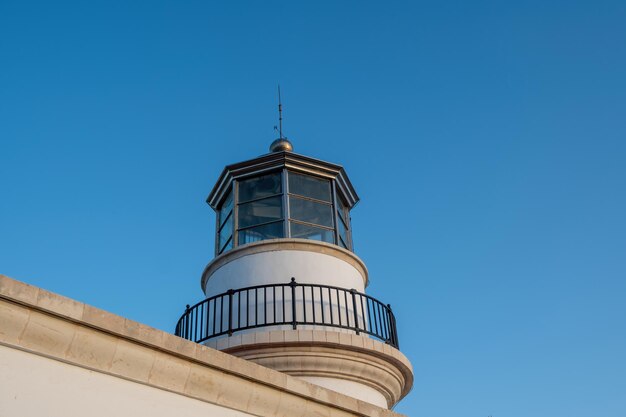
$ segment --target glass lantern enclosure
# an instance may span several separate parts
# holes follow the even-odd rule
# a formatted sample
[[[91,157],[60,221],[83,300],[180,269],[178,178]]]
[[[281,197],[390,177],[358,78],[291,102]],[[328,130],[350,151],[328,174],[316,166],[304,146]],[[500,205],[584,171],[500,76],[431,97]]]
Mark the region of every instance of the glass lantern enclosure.
[[[338,194],[333,180],[286,169],[234,180],[217,207],[217,224],[216,253],[221,254],[237,246],[268,239],[283,238],[295,238],[316,240],[338,245],[348,250],[352,249],[348,206]]]

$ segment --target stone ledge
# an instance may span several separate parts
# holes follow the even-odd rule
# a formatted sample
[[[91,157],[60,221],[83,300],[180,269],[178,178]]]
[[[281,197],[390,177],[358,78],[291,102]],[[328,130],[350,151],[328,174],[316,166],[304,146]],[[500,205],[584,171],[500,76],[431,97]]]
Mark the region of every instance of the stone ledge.
[[[203,401],[228,407],[260,416],[291,415],[290,410],[305,410],[304,415],[329,416],[400,416],[398,414],[300,380],[242,359],[185,340],[164,332],[27,284],[0,275],[0,341],[3,345],[27,351],[71,364],[173,392]],[[254,400],[269,392],[280,397],[275,404]]]
[[[406,356],[392,346],[366,336],[357,335],[350,331],[304,330],[299,329],[295,330],[278,330],[262,332],[253,332],[234,335],[230,337],[224,337],[207,340],[204,345],[226,352],[232,352],[243,346],[254,345],[270,345],[275,346],[275,344],[287,345],[293,343],[314,343],[321,346],[339,346],[353,350],[359,350],[366,349],[383,358],[392,360],[406,367],[408,371],[413,372],[412,365]]]
[[[399,402],[411,390],[413,382],[413,371],[409,360],[398,350],[388,345],[368,337],[344,332],[316,330],[279,330],[269,332],[244,334],[207,341],[208,346],[215,346],[220,350],[293,376],[323,376],[349,380],[362,383],[380,392],[386,398],[389,409]]]

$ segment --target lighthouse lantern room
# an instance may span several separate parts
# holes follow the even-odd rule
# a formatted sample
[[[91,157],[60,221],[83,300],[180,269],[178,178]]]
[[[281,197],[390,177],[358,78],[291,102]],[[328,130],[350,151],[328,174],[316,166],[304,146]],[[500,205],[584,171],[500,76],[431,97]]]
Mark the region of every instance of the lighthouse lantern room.
[[[235,247],[267,239],[292,238],[318,240],[352,250],[350,231],[349,211],[358,202],[358,198],[343,168],[337,165],[293,153],[291,144],[284,139],[279,143],[273,143],[269,154],[247,161],[227,166],[207,200],[217,214],[216,237],[216,256]]]

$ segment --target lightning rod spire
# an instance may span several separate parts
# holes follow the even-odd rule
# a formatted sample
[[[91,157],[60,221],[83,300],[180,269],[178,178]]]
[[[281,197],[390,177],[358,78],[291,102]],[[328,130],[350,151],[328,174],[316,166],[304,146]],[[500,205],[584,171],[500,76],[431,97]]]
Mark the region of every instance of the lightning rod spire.
[[[280,85],[278,83],[278,106],[279,124],[278,129],[274,125],[274,129],[279,131],[279,138],[274,141],[270,146],[270,152],[293,152],[293,146],[287,138],[283,136],[282,125],[282,105]]]
[[[281,93],[280,86],[278,83],[278,102],[279,122],[279,139],[283,139],[282,126],[282,112]]]

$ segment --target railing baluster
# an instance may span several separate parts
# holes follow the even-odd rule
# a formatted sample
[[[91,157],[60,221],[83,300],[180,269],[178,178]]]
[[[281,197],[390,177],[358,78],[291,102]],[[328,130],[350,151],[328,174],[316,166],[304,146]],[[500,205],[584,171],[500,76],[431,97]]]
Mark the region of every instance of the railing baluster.
[[[229,311],[228,318],[228,335],[232,337],[233,330],[232,332],[232,327],[233,299],[233,294],[234,292],[231,288],[228,292]]]
[[[283,285],[281,286],[282,292],[282,323],[286,323],[286,315],[285,302],[286,304],[285,295],[285,286]]]
[[[336,294],[337,304],[338,317],[339,323],[340,328],[342,326],[341,307],[339,294],[339,290],[337,287],[335,290]]]
[[[193,333],[194,329],[193,326],[193,319],[195,310],[193,308],[191,311],[190,309],[189,322],[189,332],[190,338],[194,339],[193,337]]]
[[[315,314],[316,308],[314,294],[314,288],[311,284],[310,289],[311,287],[311,302],[312,308],[313,324],[317,324],[316,319],[316,312]]]
[[[355,329],[357,335],[359,335],[360,334],[358,322],[358,315],[356,305],[356,292],[355,288],[350,290],[352,297],[352,301],[354,317]]]
[[[272,299],[273,307],[273,322],[275,325],[276,321],[276,286],[272,286],[272,291],[273,301]]]
[[[359,295],[359,299],[361,311],[361,317],[363,321],[363,330],[367,331],[366,330],[367,327],[365,321],[365,315],[363,305],[363,298],[364,298],[360,293]]]
[[[241,298],[242,294],[241,291],[237,291],[237,328],[239,328],[243,327],[241,323]]]
[[[363,297],[365,298],[365,311],[367,314],[367,319],[366,321],[364,316],[364,320],[365,322],[364,325],[364,329],[367,333],[371,334],[371,322],[372,324],[370,309],[369,304],[369,300],[367,297]]]
[[[392,338],[392,345],[399,349],[399,342],[396,325],[395,317],[392,311],[391,306],[392,305],[388,304],[388,308],[389,308],[391,322],[393,335]]]
[[[383,317],[380,308],[380,303],[377,303],[376,305],[376,309],[378,312],[378,323],[380,327],[380,329],[376,328],[377,334],[380,338],[381,333],[382,335],[383,321]]]
[[[383,323],[381,331],[381,335],[386,342],[388,343],[388,318],[386,306],[385,306],[381,304],[382,317],[384,319],[382,323]]]
[[[224,314],[224,296],[220,297],[220,332],[218,333],[222,333],[223,332]]]
[[[203,330],[204,316],[204,305],[203,303],[199,305],[200,309],[200,315],[199,313],[200,318],[200,322],[198,327],[200,335],[200,339],[204,338],[203,337],[202,330]],[[197,337],[196,340],[198,339]]]
[[[320,293],[320,298],[321,316],[321,323],[325,325],[324,302],[322,287],[319,287]]]
[[[202,336],[205,340],[206,339],[208,335],[208,322],[209,318],[208,305],[205,300],[205,302],[203,302],[203,308],[204,326],[202,330]]]
[[[372,331],[374,335],[377,335],[378,324],[377,323],[377,315],[376,306],[372,301],[372,310],[374,322],[374,326],[372,327]]]
[[[255,288],[255,306],[254,310],[255,320],[255,327],[258,326],[258,288]]]
[[[184,326],[185,332],[184,330],[185,338],[190,339],[189,328],[189,318],[190,310],[189,312],[190,307],[187,303],[186,308],[186,309],[184,317],[185,317]]]
[[[331,291],[330,286],[328,289],[329,302],[330,310],[330,315],[331,325],[334,325],[333,316],[333,307]]]
[[[306,323],[307,323],[307,316],[306,311],[307,309],[305,296],[306,286],[304,285],[301,286],[302,292],[302,298],[303,322]]]
[[[347,296],[348,292],[344,290],[343,289],[344,297],[344,301],[346,316],[346,326],[349,327],[350,327],[350,322],[349,324],[350,319],[348,302],[348,298]]]
[[[214,298],[212,301],[213,301],[213,326],[212,335],[215,335],[216,333],[216,318],[217,314],[216,313],[216,309],[217,299]]]
[[[297,285],[295,281],[295,278],[291,277],[291,284],[290,282],[292,296],[291,300],[292,306],[292,324],[294,331],[297,327],[296,306],[296,287]]]

